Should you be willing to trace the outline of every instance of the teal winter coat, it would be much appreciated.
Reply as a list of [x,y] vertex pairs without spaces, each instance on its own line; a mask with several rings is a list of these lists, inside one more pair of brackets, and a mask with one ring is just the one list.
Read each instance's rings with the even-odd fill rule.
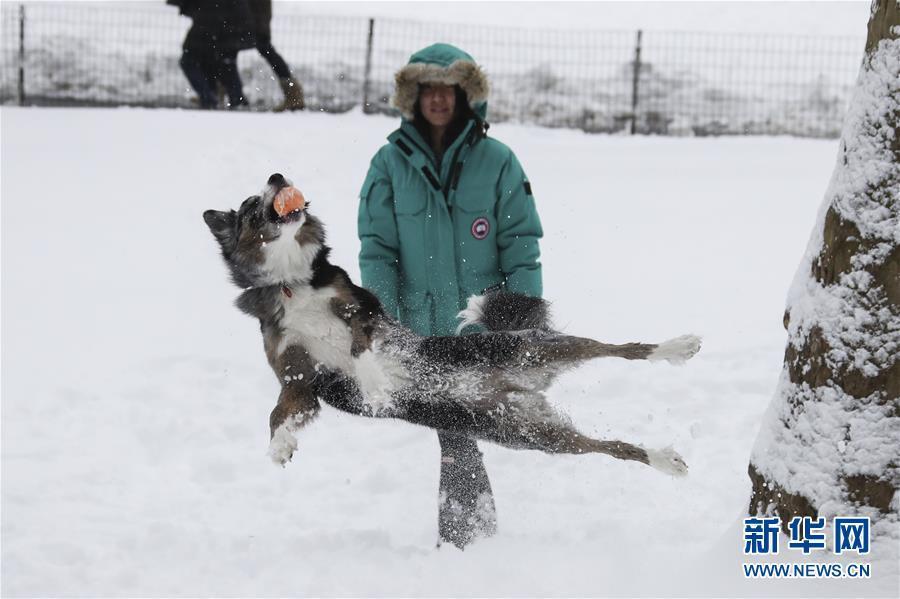
[[[532,296],[541,296],[542,282],[538,240],[543,234],[528,180],[514,153],[501,142],[485,136],[474,118],[444,152],[441,163],[408,118],[403,122],[374,157],[360,194],[358,233],[361,241],[360,266],[363,285],[376,293],[388,313],[421,335],[452,335],[458,324],[457,315],[470,296],[500,288]],[[460,84],[478,116],[486,115],[486,103],[471,92],[472,86],[453,80],[461,66],[476,68],[475,78],[481,74],[468,55],[450,46],[439,44],[416,53],[408,66],[425,64],[427,80],[448,82],[433,75],[450,73],[450,82]],[[424,79],[412,77],[415,86]],[[403,70],[397,76],[399,89]]]

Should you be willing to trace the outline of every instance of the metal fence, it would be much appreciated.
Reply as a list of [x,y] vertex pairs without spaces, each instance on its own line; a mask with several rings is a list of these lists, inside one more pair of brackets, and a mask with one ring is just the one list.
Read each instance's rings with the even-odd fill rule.
[[[781,134],[821,137],[837,136],[863,51],[858,38],[677,32],[561,31],[292,14],[277,3],[272,28],[274,43],[303,85],[310,109],[339,113],[361,105],[368,112],[392,112],[388,104],[394,73],[414,51],[438,40],[465,47],[482,65],[492,79],[489,119],[582,129],[589,132],[628,132],[678,135]],[[191,108],[193,94],[179,68],[181,43],[191,22],[161,0],[154,2],[106,2],[2,3],[0,103],[43,105],[125,105]],[[281,92],[270,68],[253,49],[239,55],[239,66],[250,105],[263,111],[280,102]]]

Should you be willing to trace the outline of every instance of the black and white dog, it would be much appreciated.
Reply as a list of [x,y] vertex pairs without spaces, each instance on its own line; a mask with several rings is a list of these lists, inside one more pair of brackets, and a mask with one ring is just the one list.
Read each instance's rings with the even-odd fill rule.
[[480,325],[485,332],[459,336],[419,337],[385,314],[376,296],[353,283],[345,271],[329,262],[323,224],[304,207],[282,217],[274,210],[273,199],[288,183],[281,174],[273,174],[261,194],[246,199],[238,211],[206,211],[203,218],[218,242],[235,284],[244,290],[236,301],[238,308],[259,320],[267,358],[281,384],[281,392],[270,418],[270,457],[284,466],[297,446],[295,434],[319,412],[319,399],[339,409],[365,416],[395,418],[500,444],[506,447],[567,454],[604,453],[620,459],[637,461],[674,475],[686,474],[687,466],[674,449],[652,450],[619,441],[593,439],[580,433],[544,399],[544,392],[561,372],[594,358],[607,357],[684,362],[699,351],[700,339],[689,334],[660,344],[633,343],[612,345],[559,333],[550,328],[545,300],[499,292],[471,298],[461,315],[462,325]]

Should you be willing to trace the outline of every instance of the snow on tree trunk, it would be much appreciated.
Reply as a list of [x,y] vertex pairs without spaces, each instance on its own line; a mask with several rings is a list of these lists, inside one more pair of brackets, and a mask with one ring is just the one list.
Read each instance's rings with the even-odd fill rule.
[[825,517],[829,523],[834,516],[870,516],[873,538],[897,538],[900,477],[900,129],[900,12],[897,0],[874,0],[865,55],[843,130],[837,163],[805,255],[789,292],[784,320],[789,335],[782,376],[759,433],[748,468],[753,487],[748,513],[780,515],[784,529],[794,516]]

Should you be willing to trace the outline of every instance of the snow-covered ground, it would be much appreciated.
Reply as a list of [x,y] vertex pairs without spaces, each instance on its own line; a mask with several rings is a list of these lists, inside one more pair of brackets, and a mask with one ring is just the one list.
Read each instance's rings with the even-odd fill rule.
[[[838,142],[776,138],[692,139],[596,136],[567,131],[498,124],[490,133],[514,147],[531,179],[546,233],[542,246],[546,293],[564,330],[612,342],[657,341],[690,331],[704,336],[703,351],[684,367],[607,360],[564,376],[550,395],[585,432],[658,447],[673,443],[691,467],[688,478],[673,479],[640,465],[598,456],[562,457],[483,446],[497,499],[501,532],[465,550],[435,549],[439,453],[434,432],[403,423],[356,418],[328,408],[301,437],[299,452],[285,470],[267,459],[267,418],[279,388],[264,359],[257,324],[230,305],[236,295],[201,215],[203,209],[236,207],[276,170],[294,179],[328,227],[335,260],[357,278],[356,196],[372,154],[396,123],[387,117],[204,113],[186,111],[26,109],[2,108],[2,592],[3,596],[591,595],[897,595],[897,555],[876,546],[871,581],[744,581],[741,571],[742,518],[749,499],[748,458],[758,425],[778,381],[786,337],[781,322],[786,292],[803,252],[834,163]],[[784,561],[803,562],[800,552],[782,551]],[[819,553],[812,562],[837,559]]]

